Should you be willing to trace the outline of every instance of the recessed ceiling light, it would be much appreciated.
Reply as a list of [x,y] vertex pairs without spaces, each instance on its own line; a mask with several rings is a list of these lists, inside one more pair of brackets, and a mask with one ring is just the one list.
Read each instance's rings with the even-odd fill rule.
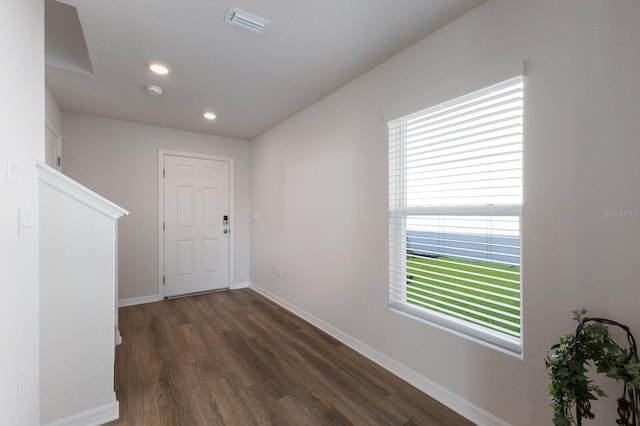
[[208,120],[213,120],[217,117],[216,116],[214,113],[210,112],[206,112],[202,115]]
[[162,64],[158,63],[152,63],[149,65],[149,69],[153,72],[160,75],[165,75],[169,74],[169,70],[168,67]]

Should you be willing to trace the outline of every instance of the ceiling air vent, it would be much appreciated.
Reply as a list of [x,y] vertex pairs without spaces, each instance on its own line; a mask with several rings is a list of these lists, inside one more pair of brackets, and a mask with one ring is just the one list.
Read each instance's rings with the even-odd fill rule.
[[270,23],[270,21],[248,13],[239,9],[232,7],[230,7],[225,18],[225,22],[237,27],[250,31],[257,34],[262,35]]

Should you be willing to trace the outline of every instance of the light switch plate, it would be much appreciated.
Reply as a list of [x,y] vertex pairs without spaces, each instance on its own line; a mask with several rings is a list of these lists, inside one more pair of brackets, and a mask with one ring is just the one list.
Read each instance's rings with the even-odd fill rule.
[[17,208],[18,224],[18,235],[21,235],[24,231],[26,229],[32,228],[31,216],[30,211],[24,208]]
[[9,183],[15,183],[17,184],[21,182],[21,175],[20,166],[16,163],[15,163],[11,161],[8,162],[7,171],[7,179]]

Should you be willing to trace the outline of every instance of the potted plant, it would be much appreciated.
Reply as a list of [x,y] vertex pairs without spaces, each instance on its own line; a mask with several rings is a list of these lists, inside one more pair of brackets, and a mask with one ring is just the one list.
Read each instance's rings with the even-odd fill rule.
[[[640,416],[638,395],[640,391],[640,363],[634,338],[628,327],[613,321],[601,318],[587,318],[585,308],[574,312],[574,318],[579,324],[574,334],[569,334],[561,338],[559,342],[551,347],[545,363],[550,380],[548,388],[554,412],[553,419],[554,425],[559,426],[581,425],[582,418],[594,419],[594,415],[591,411],[591,401],[607,394],[587,376],[588,366],[594,366],[597,372],[623,383],[623,394],[618,400],[618,409],[619,419],[615,422],[620,425],[636,426]],[[626,331],[629,349],[625,349],[613,340],[608,330],[611,325],[619,327]]]

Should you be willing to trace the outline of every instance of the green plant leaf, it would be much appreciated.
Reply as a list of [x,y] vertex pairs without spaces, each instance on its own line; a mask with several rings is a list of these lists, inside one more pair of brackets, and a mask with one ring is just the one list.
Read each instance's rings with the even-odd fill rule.
[[[560,338],[559,342],[551,347],[545,359],[545,366],[550,379],[548,389],[554,413],[553,420],[554,425],[575,425],[576,421],[571,414],[577,403],[581,405],[589,401],[608,396],[601,388],[595,385],[587,376],[588,367],[595,367],[597,373],[601,373],[619,382],[623,382],[626,388],[640,390],[640,360],[628,350],[621,347],[610,336],[608,327],[604,323],[598,322],[591,322],[581,327],[580,335],[569,334]],[[587,310],[583,308],[573,311],[574,319],[580,323],[586,316]]]
[[579,322],[583,319],[587,312],[587,311],[583,306],[583,308],[572,311],[572,312],[574,315],[573,319]]

